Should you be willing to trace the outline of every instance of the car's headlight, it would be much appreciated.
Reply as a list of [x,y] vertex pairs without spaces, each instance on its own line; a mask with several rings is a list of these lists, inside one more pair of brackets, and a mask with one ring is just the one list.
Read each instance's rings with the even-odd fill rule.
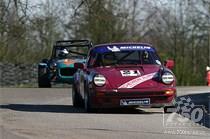
[[173,74],[172,74],[169,72],[165,72],[162,76],[162,82],[166,84],[170,84],[174,81],[174,77]]
[[106,78],[102,75],[99,74],[93,77],[95,78],[93,79],[94,83],[96,86],[100,86],[100,87],[104,85],[105,85],[106,82]]

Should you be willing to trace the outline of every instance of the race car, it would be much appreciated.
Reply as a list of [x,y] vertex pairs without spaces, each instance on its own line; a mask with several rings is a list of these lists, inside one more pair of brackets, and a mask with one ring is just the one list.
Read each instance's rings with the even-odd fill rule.
[[112,43],[110,44],[100,44],[93,47],[89,50],[87,62],[86,61],[85,65],[79,63],[79,69],[74,75],[74,82],[72,86],[72,96],[73,106],[78,107],[84,107],[87,112],[94,111],[101,108],[109,108],[132,107],[170,107],[174,105],[176,97],[176,80],[175,76],[171,70],[174,65],[174,60],[167,60],[163,65],[157,53],[156,49],[149,44],[141,43]]
[[74,73],[78,70],[75,67],[74,63],[84,63],[86,60],[87,53],[89,48],[91,48],[92,44],[89,40],[66,40],[62,41],[57,41],[53,47],[52,54],[50,59],[43,59],[38,65],[38,86],[42,88],[47,88],[51,87],[52,82],[57,83],[65,83],[72,84],[73,82],[73,77]]

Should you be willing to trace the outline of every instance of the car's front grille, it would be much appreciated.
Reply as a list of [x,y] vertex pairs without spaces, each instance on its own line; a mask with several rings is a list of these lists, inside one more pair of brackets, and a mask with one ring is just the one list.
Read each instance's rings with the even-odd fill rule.
[[78,69],[72,68],[61,68],[60,71],[60,75],[63,76],[73,76],[74,74],[77,70]]

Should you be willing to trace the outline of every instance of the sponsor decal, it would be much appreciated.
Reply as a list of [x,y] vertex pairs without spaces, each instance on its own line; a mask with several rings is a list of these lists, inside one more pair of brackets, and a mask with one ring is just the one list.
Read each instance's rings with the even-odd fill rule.
[[124,77],[131,76],[140,76],[141,75],[139,71],[140,70],[122,70],[120,71],[122,76]]
[[120,50],[140,50],[138,49],[143,50],[149,50],[152,48],[148,46],[137,46],[133,45],[135,46],[122,46],[121,45]]
[[119,52],[120,50],[118,47],[114,46],[112,48],[108,46],[107,49],[113,52]]
[[155,73],[149,73],[151,74],[144,75],[140,77],[134,78],[136,79],[130,80],[130,81],[125,83],[118,88],[132,88],[138,85],[139,84],[140,84],[151,79],[155,76],[157,72],[153,72]]
[[203,135],[207,136],[210,134],[206,131],[204,131],[202,130],[203,126],[208,125],[208,122],[206,122],[206,118],[208,115],[209,114],[205,112],[205,107],[202,105],[196,105],[191,97],[183,96],[182,97],[178,97],[174,103],[175,107],[173,108],[168,107],[167,112],[170,112],[171,114],[166,113],[168,114],[163,113],[163,121],[164,132],[165,134],[188,135],[194,135],[198,136]]
[[121,107],[122,106],[137,105],[149,105],[150,103],[150,98],[144,98],[142,99],[121,99],[120,102]]
[[113,52],[117,52],[125,50],[151,50],[152,48],[148,46],[142,46],[130,45],[128,46],[122,46],[116,47],[118,46],[112,46],[114,47],[107,46],[107,49]]

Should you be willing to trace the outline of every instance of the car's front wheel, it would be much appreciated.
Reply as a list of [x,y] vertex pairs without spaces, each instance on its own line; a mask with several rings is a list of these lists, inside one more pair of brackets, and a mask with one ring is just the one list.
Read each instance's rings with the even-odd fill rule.
[[43,71],[47,69],[39,68],[38,71],[38,84],[39,88],[50,88],[51,87],[51,83],[47,73]]
[[72,102],[74,107],[81,107],[82,105],[82,103],[79,95],[76,91],[75,85],[72,85]]
[[84,108],[86,112],[94,112],[97,110],[93,108],[91,106],[90,96],[88,92],[85,92],[84,95]]

